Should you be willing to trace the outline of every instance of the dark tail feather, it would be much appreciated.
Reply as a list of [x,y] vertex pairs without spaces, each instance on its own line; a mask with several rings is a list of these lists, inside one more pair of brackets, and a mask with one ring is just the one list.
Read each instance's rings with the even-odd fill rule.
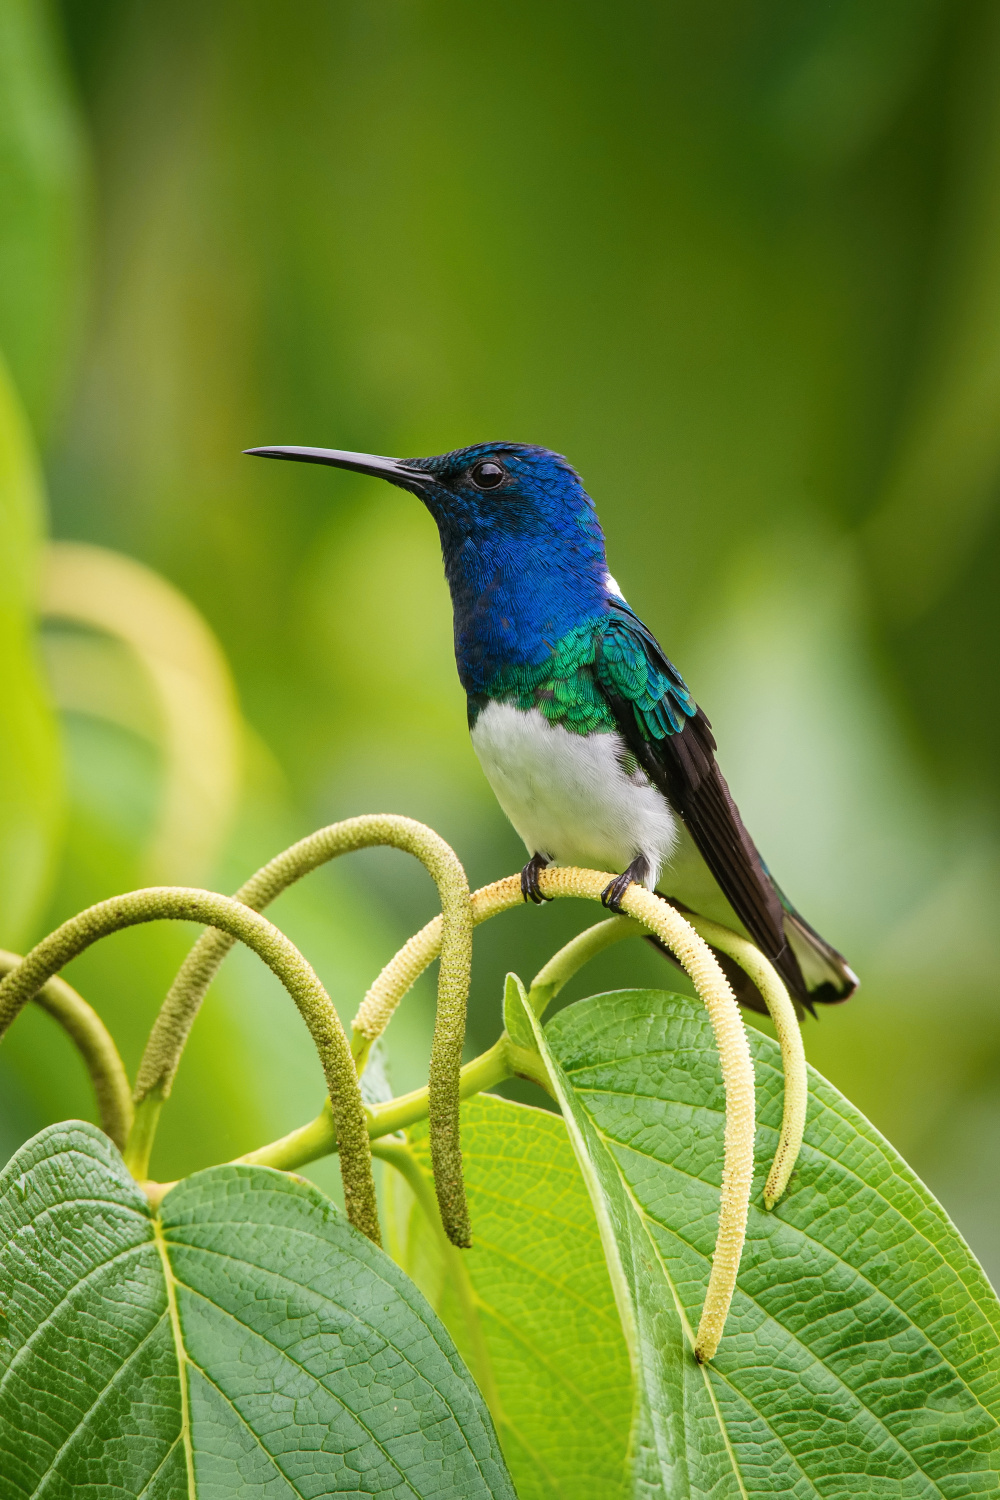
[[[789,945],[784,954],[790,962],[776,964],[789,989],[798,1017],[802,1019],[805,1009],[815,1016],[814,1004],[840,1003],[850,998],[860,982],[841,954],[825,941],[790,905],[779,888],[774,885],[782,904],[785,934]],[[717,949],[711,948],[729,982],[739,1003],[749,1009],[767,1015],[767,1006],[758,988],[734,960]],[[682,967],[667,947],[651,934],[647,940],[678,968]],[[693,910],[682,902],[656,893],[683,914]]]
[[787,940],[797,959],[805,981],[809,1001],[823,1004],[840,1003],[850,998],[858,988],[859,980],[842,955],[822,938],[798,913],[785,907],[784,927]]
[[830,1004],[843,1002],[851,997],[859,987],[859,980],[842,955],[834,948],[799,914],[770,873],[766,872],[782,907],[784,933],[794,961],[804,980],[806,995],[798,996],[812,1009],[812,1003]]

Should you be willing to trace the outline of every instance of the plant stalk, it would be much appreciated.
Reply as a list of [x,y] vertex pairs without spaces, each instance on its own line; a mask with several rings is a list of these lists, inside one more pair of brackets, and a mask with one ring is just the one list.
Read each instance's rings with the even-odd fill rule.
[[[263,1165],[290,1171],[337,1150],[336,1136],[328,1107],[324,1106],[319,1115],[306,1125],[271,1143],[235,1159],[238,1164]],[[461,1099],[470,1097],[514,1076],[527,1077],[549,1091],[549,1084],[536,1055],[516,1046],[504,1034],[490,1049],[461,1068],[459,1089]],[[367,1110],[368,1131],[372,1140],[393,1134],[429,1117],[429,1090],[426,1086]]]
[[161,1090],[157,1087],[147,1094],[135,1108],[133,1127],[129,1135],[124,1154],[125,1165],[135,1179],[142,1182],[149,1178],[150,1160],[164,1100]]
[[585,964],[612,945],[631,936],[646,936],[647,929],[640,923],[628,917],[614,916],[596,924],[577,935],[551,958],[533,979],[526,1001],[539,1019],[554,998]]

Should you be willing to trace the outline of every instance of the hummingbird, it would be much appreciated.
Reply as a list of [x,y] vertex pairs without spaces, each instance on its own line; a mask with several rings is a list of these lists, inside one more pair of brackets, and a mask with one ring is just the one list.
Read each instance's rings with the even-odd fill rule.
[[[615,912],[631,882],[663,895],[680,909],[698,912],[746,933],[777,969],[799,1007],[846,1000],[859,982],[844,958],[813,929],[783,895],[748,833],[719,767],[710,721],[651,631],[632,610],[608,567],[604,535],[592,500],[568,459],[541,446],[490,441],[432,457],[403,460],[341,450],[293,446],[248,448],[250,455],[327,465],[384,479],[422,500],[437,524],[453,607],[455,652],[475,752],[501,807],[527,848],[520,884],[525,901],[542,902],[539,875],[550,863],[587,866],[615,873],[602,894],[603,905]],[[730,960],[718,955],[742,1003],[764,1010],[758,990]]]

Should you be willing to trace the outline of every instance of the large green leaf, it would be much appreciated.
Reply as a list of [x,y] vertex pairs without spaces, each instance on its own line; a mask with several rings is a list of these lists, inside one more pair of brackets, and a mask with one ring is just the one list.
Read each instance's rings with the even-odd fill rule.
[[764,1212],[760,1190],[777,1141],[783,1089],[778,1047],[760,1032],[750,1031],[758,1086],[758,1160],[746,1248],[726,1333],[713,1364],[702,1371],[693,1360],[690,1335],[704,1299],[716,1226],[724,1120],[724,1097],[709,1021],[697,1001],[656,991],[625,991],[572,1006],[536,1035],[561,1095],[627,1309],[643,1401],[638,1429],[637,1491],[657,1495],[740,1495],[953,1497],[1000,1493],[1000,1306],[980,1267],[944,1212],[894,1150],[849,1102],[813,1070],[805,1144],[789,1191],[773,1213]]
[[6,1317],[0,1353],[0,1496],[43,1494],[50,1500],[85,1492],[95,1500],[141,1495],[146,1500],[258,1495],[269,1500],[343,1493],[401,1497],[513,1496],[487,1411],[443,1326],[402,1272],[310,1185],[268,1169],[219,1167],[187,1179],[168,1195],[156,1220],[106,1137],[88,1124],[51,1126],[21,1149],[0,1177],[0,1298]]
[[[479,1096],[462,1106],[462,1134],[465,1180],[474,1230],[474,1249],[460,1253],[442,1244],[417,1204],[413,1209],[406,1248],[406,1264],[443,1318],[493,1406],[502,1446],[521,1500],[617,1496],[623,1494],[633,1398],[629,1362],[591,1204],[561,1117],[493,1096]],[[430,1166],[425,1131],[413,1143],[424,1169]],[[466,1276],[473,1296],[463,1296],[459,1278]]]

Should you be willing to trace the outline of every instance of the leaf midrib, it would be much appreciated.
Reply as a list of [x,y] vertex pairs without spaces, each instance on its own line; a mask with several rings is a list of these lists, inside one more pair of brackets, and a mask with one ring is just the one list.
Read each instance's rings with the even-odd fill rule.
[[[431,1386],[432,1382],[417,1367],[409,1356],[387,1337],[385,1333],[344,1306],[291,1276],[276,1270],[272,1267],[261,1267],[256,1262],[213,1248],[193,1245],[184,1241],[174,1241],[175,1246],[182,1248],[192,1254],[216,1257],[219,1261],[227,1261],[238,1266],[243,1266],[267,1276],[285,1282],[304,1294],[305,1298],[324,1302],[337,1307],[344,1317],[367,1331],[382,1343],[385,1347],[393,1350],[404,1364],[426,1385]],[[255,1330],[217,1303],[212,1302],[211,1299],[175,1276],[176,1284],[207,1302],[242,1326],[247,1327],[249,1331],[256,1333],[278,1352],[284,1352],[279,1345],[274,1344],[262,1334]],[[462,1425],[460,1418],[448,1402],[443,1403],[461,1431]],[[398,1291],[382,1278],[378,1278],[392,1296],[399,1296]],[[442,1357],[450,1364],[442,1350]],[[342,1402],[345,1410],[351,1410]],[[310,1375],[310,1379],[317,1380],[315,1376]],[[293,1363],[299,1363],[289,1356]],[[283,1233],[286,1226],[282,1226]]]
[[[582,1139],[583,1134],[563,1094],[562,1077],[573,1087],[569,1076],[563,1070],[551,1047],[539,1020],[526,1006],[526,1013],[532,1027],[538,1049],[554,1086],[572,1143],[573,1136],[579,1136],[588,1162],[591,1155]],[[634,1369],[638,1368],[640,1335],[632,1291],[609,1215],[605,1212],[604,1216],[614,1249],[614,1253],[632,1327],[632,1339],[626,1339]],[[731,1442],[720,1412],[706,1369],[699,1362],[698,1371],[711,1404],[728,1455],[732,1472],[743,1500],[749,1500]],[[655,1246],[647,1232],[646,1238],[650,1243],[674,1303],[677,1316],[684,1334],[694,1350],[694,1337],[673,1281]],[[603,1137],[580,1099],[580,1107],[610,1160],[615,1175],[630,1200],[631,1194],[622,1177],[613,1153],[604,1144]],[[580,1160],[581,1171],[586,1181],[588,1175],[598,1177],[593,1166],[589,1174]],[[602,1202],[606,1198],[599,1180],[594,1184]],[[602,1219],[595,1202],[595,1216]],[[609,1259],[609,1273],[613,1270]],[[624,1332],[624,1308],[622,1318]]]
[[[287,1351],[250,1325],[197,1289],[184,1282],[171,1271],[174,1283],[200,1299],[265,1343],[279,1355],[301,1370],[309,1380],[322,1387],[345,1411],[349,1412],[385,1456],[387,1461],[400,1475],[403,1482],[412,1488],[410,1478],[399,1469],[397,1462],[385,1449],[381,1442],[364,1421],[348,1404]],[[304,1295],[304,1299],[328,1303],[332,1300],[313,1288],[273,1268],[264,1268],[249,1260],[210,1247],[194,1246],[184,1241],[172,1242],[192,1253],[215,1258],[252,1269],[294,1287]],[[338,1303],[337,1308],[359,1327],[367,1330],[387,1348],[392,1349],[406,1367],[424,1384],[432,1387],[450,1415],[459,1431],[464,1431],[462,1420],[440,1390],[419,1370],[410,1357],[381,1331]],[[469,1450],[487,1490],[489,1485],[478,1457],[469,1444]],[[379,1278],[394,1297],[399,1295],[398,1290],[383,1278]],[[189,1356],[185,1355],[189,1362],[202,1373],[211,1384],[216,1384]],[[325,1244],[320,1238],[304,1230],[298,1229],[305,1237],[316,1239],[319,1244]],[[441,1350],[442,1359],[452,1368],[445,1351]],[[255,1439],[264,1451],[269,1452],[256,1434]],[[281,1226],[282,1233],[286,1232],[286,1226]],[[370,1266],[373,1275],[377,1273]]]
[[[871,1122],[859,1115],[865,1128],[859,1132],[858,1121],[842,1113],[828,1096],[826,1080],[807,1064],[810,1104],[818,1104],[821,1110],[854,1133],[860,1133],[866,1144],[875,1150],[888,1172],[914,1202],[914,1211],[933,1215],[939,1208],[926,1187],[908,1165],[898,1158],[893,1147]],[[912,1230],[943,1264],[948,1263],[935,1241],[896,1204],[887,1199],[878,1186],[868,1181],[843,1159],[810,1143],[802,1149],[856,1181]],[[589,1087],[577,1088],[575,1078],[609,1064],[581,1064],[574,1069],[564,1069],[577,1091],[627,1099],[641,1098],[660,1103],[665,1102],[655,1095]],[[956,1272],[986,1323],[1000,1340],[1000,1322],[992,1302],[981,1301],[982,1287],[972,1287],[964,1269]],[[717,1120],[724,1119],[724,1110],[717,1110],[708,1105],[694,1105],[682,1100],[671,1101],[692,1112],[712,1115]],[[754,1056],[754,1070],[765,1070],[784,1086],[783,1075],[765,1060]],[[970,1263],[986,1277],[975,1256],[955,1227],[950,1226],[967,1253]],[[777,1139],[780,1127],[758,1120],[758,1127],[772,1131]],[[649,1057],[674,1055],[664,1048],[643,1055]],[[812,1118],[813,1127],[818,1122],[815,1113]]]
[[172,1269],[167,1252],[161,1219],[157,1216],[152,1221],[153,1237],[161,1263],[165,1283],[169,1318],[176,1359],[181,1402],[181,1435],[184,1447],[188,1494],[189,1500],[197,1500],[194,1470],[189,1404],[190,1400],[185,1365],[189,1362],[182,1334],[176,1300],[176,1288]]
[[[168,1306],[180,1381],[182,1409],[182,1434],[184,1438],[189,1500],[197,1500],[190,1420],[190,1399],[185,1366],[190,1365],[216,1391],[237,1420],[247,1431],[298,1500],[307,1500],[230,1398],[199,1363],[191,1357],[184,1341],[175,1291],[179,1286],[255,1336],[285,1358],[316,1384],[321,1384],[309,1370],[260,1332],[175,1275],[169,1256],[168,1245],[161,1219],[154,1220],[154,1233],[167,1286]],[[361,1418],[351,1412],[361,1429],[365,1431],[403,1482],[409,1486],[409,1480]],[[237,1257],[197,1247],[202,1253],[264,1271],[261,1267]],[[328,1392],[346,1411],[351,1409],[332,1392]],[[218,1227],[233,1227],[233,1221],[221,1221]],[[281,1277],[304,1291],[291,1277]]]
[[[852,1167],[812,1144],[803,1144],[802,1157],[811,1156],[848,1177],[865,1192],[870,1194],[892,1214],[895,1221],[907,1227],[922,1246],[934,1256],[940,1267],[948,1267],[948,1262],[939,1246],[874,1185],[868,1182]],[[969,1381],[926,1331],[899,1302],[882,1288],[876,1287],[854,1262],[832,1250],[831,1247],[816,1239],[798,1224],[787,1220],[779,1220],[787,1224],[790,1229],[845,1265],[910,1323],[924,1332],[928,1344],[938,1352],[943,1362],[968,1389],[972,1389]],[[661,1157],[630,1143],[608,1135],[594,1120],[593,1113],[588,1109],[587,1113],[595,1129],[606,1143],[612,1141],[620,1150],[626,1150],[673,1171],[693,1182],[717,1191],[719,1185],[682,1168],[675,1161]],[[983,1318],[983,1322],[996,1336],[999,1332],[993,1319],[989,1316],[963,1276],[962,1281]],[[574,1089],[581,1101],[589,1094],[598,1093],[605,1097],[628,1099],[634,1096],[611,1090],[578,1089],[574,1081]],[[882,1158],[897,1180],[903,1182],[913,1193],[915,1185],[901,1174],[892,1160],[883,1154]],[[851,1129],[856,1128],[851,1121],[824,1104],[833,1116]],[[996,1424],[998,1420],[988,1408],[982,1407]],[[724,1119],[723,1113],[705,1110],[720,1119]],[[694,1252],[704,1259],[703,1253],[693,1248]],[[642,1095],[637,1097],[655,1099],[655,1096]],[[689,1110],[693,1107],[682,1103],[682,1107]],[[921,1206],[927,1209],[931,1206],[922,1202]],[[976,1395],[977,1404],[983,1404]]]
[[[788,1225],[802,1238],[832,1259],[849,1268],[862,1285],[896,1311],[905,1322],[922,1334],[928,1347],[937,1353],[942,1364],[974,1399],[977,1405],[991,1420],[995,1428],[1000,1429],[1000,1423],[992,1411],[984,1405],[960,1370],[931,1337],[924,1326],[920,1324],[893,1298],[869,1279],[854,1263],[845,1259],[797,1225]],[[814,1352],[802,1337],[761,1304],[757,1298],[742,1285],[738,1284],[739,1293],[767,1319],[781,1328],[812,1361],[820,1364],[883,1426],[883,1420],[843,1378],[831,1369],[825,1358]],[[709,1189],[716,1186],[679,1168],[674,1162],[666,1162],[650,1153],[606,1135],[587,1112],[594,1129],[615,1160],[613,1146],[651,1161]],[[667,1225],[644,1209],[644,1217],[685,1245],[698,1260],[710,1265],[712,1259],[686,1238],[678,1229]],[[616,1159],[616,1170],[622,1175]]]
[[[765,1318],[781,1327],[810,1360],[828,1372],[840,1388],[857,1402],[858,1406],[869,1414],[872,1420],[901,1454],[913,1465],[914,1470],[923,1475],[936,1495],[946,1498],[938,1483],[926,1471],[909,1450],[905,1448],[884,1422],[838,1374],[808,1348],[792,1330],[788,1329],[762,1307],[753,1296],[745,1292],[741,1286],[740,1292]],[[609,1147],[609,1140],[594,1122],[588,1111],[588,1117],[595,1132],[608,1152],[623,1188],[632,1203],[642,1223],[646,1239],[662,1268],[664,1276],[677,1303],[678,1311],[687,1335],[693,1344],[692,1333],[684,1311],[680,1304],[674,1284],[664,1263],[655,1239],[646,1228],[647,1223],[655,1224],[669,1234],[674,1234],[700,1258],[705,1259],[702,1254],[679,1234],[663,1225],[641,1206],[621,1171],[614,1153]],[[767,1429],[772,1432],[775,1438],[797,1469],[802,1472],[800,1462],[788,1447],[785,1439],[775,1430],[767,1417],[750,1397],[736,1388],[731,1381],[726,1381],[737,1394],[758,1416]],[[742,1490],[743,1483],[729,1435],[707,1376],[707,1371],[703,1371],[724,1440],[733,1458],[734,1467]],[[804,1478],[817,1495],[815,1484],[808,1474],[803,1474]]]
[[[587,1113],[591,1124],[608,1155],[624,1192],[638,1218],[646,1240],[655,1257],[674,1303],[678,1319],[693,1356],[696,1339],[673,1279],[661,1255],[658,1247],[646,1228],[646,1216],[640,1208],[629,1185],[623,1177],[613,1154],[607,1147],[605,1139]],[[749,1500],[739,1463],[727,1428],[721,1413],[708,1371],[702,1363],[697,1361],[697,1368],[710,1402],[729,1459],[732,1472],[743,1500]]]
[[[217,1312],[256,1337],[299,1370],[314,1384],[321,1386],[343,1410],[349,1412],[401,1479],[420,1500],[427,1500],[415,1491],[409,1479],[368,1426],[340,1397],[321,1381],[308,1368],[265,1335],[206,1295],[175,1277],[176,1285],[181,1287],[192,1296],[200,1299]],[[255,1443],[268,1458],[299,1500],[307,1500],[289,1477],[283,1471],[276,1457],[267,1449],[262,1440],[239,1411],[234,1402],[200,1364],[185,1352],[185,1360],[216,1390],[235,1416],[252,1436]]]
[[[618,1169],[613,1154],[609,1152],[623,1190],[631,1204],[643,1230],[646,1239],[660,1267],[661,1273],[673,1297],[680,1322],[693,1354],[696,1340],[672,1277],[652,1236],[646,1228],[647,1217],[638,1203],[630,1187]],[[730,1461],[733,1472],[744,1500],[749,1500],[739,1463],[707,1369],[699,1362],[698,1367],[703,1379]],[[801,1470],[793,1455],[788,1454],[797,1469]],[[807,1475],[802,1475],[807,1482],[811,1484]],[[762,1417],[766,1427],[770,1425]]]

